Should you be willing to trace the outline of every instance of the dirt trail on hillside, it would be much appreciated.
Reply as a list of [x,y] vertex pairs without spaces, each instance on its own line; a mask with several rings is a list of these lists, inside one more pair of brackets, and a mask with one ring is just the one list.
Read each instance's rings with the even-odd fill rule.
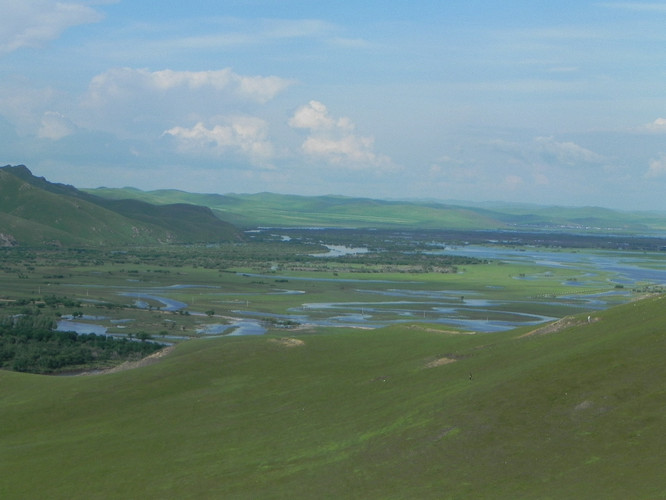
[[419,330],[431,333],[445,334],[460,335],[473,335],[477,333],[473,331],[467,331],[449,330],[427,327],[419,325],[409,325],[407,328],[415,330]]
[[269,339],[268,341],[271,343],[278,344],[285,347],[296,347],[305,345],[304,341],[299,339],[288,337],[283,337],[276,339]]
[[522,338],[531,336],[544,335],[558,332],[568,328],[585,324],[599,321],[599,317],[588,317],[588,320],[579,319],[568,316],[559,320],[526,333],[517,337],[518,338]]
[[456,362],[456,359],[451,358],[447,357],[443,357],[436,359],[425,364],[425,368],[433,368],[444,365]]
[[102,370],[85,372],[78,374],[79,376],[100,375],[114,373],[137,368],[151,365],[157,362],[162,358],[174,350],[174,345],[165,348],[137,361],[127,361],[117,366]]

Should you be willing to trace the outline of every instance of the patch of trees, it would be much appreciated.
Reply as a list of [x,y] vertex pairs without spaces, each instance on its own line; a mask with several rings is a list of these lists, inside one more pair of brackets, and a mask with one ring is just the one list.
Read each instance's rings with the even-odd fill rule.
[[66,332],[56,331],[54,321],[44,316],[7,316],[0,319],[0,368],[23,372],[46,374],[71,370],[90,369],[118,364],[124,361],[140,359],[162,348],[161,344],[146,342],[148,336],[144,336],[143,341],[132,341],[125,338],[120,339],[104,335],[87,334],[79,335],[74,332]]

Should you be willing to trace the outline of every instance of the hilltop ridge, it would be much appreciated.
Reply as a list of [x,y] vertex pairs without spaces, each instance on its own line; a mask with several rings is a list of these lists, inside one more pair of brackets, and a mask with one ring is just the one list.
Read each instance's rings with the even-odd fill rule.
[[184,203],[157,205],[138,200],[110,200],[81,191],[73,186],[49,182],[44,177],[36,177],[25,165],[0,167],[0,246],[40,246],[45,245],[68,246],[146,245],[175,243],[216,242],[242,239],[240,231],[231,224],[222,220],[214,214],[210,208]]
[[174,189],[144,191],[134,188],[96,188],[83,191],[109,199],[135,199],[157,204],[185,202],[209,207],[220,217],[242,227],[272,226],[277,227],[290,227],[387,228],[526,231],[581,233],[648,234],[666,232],[666,214],[638,212],[622,212],[600,207],[566,207],[513,204],[480,204],[426,200],[387,200],[334,195],[308,196],[271,193],[237,194],[191,193]]

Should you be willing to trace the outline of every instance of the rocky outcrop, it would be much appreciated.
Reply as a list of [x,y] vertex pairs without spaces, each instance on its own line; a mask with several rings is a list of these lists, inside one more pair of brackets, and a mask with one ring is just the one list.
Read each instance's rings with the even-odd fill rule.
[[13,247],[18,245],[18,243],[12,234],[0,233],[0,247]]

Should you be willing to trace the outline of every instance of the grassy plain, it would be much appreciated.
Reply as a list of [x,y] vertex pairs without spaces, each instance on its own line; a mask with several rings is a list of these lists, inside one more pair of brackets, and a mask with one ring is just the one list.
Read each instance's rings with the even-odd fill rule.
[[84,377],[50,377],[0,372],[0,396],[2,403],[0,491],[2,498],[641,498],[666,498],[663,460],[665,416],[664,297],[658,296],[596,313],[590,324],[583,313],[558,333],[525,335],[530,329],[478,335],[450,335],[439,325],[411,324],[370,331],[338,329],[333,333],[222,338],[181,343],[158,364],[114,374]]
[[[305,244],[138,249],[133,251],[4,249],[0,269],[0,314],[68,315],[80,312],[117,334],[186,337],[158,362],[139,368],[96,376],[52,377],[0,371],[0,498],[512,498],[666,498],[666,483],[662,474],[666,393],[663,386],[666,319],[663,296],[657,295],[601,311],[586,309],[576,296],[617,290],[613,275],[582,264],[571,269],[523,263],[467,262],[438,273],[441,261],[417,258],[419,265],[305,257],[314,250]],[[315,320],[362,309],[371,320],[402,321],[386,328],[372,329],[266,323],[267,335],[208,338],[197,331],[204,325],[231,322],[252,312],[258,319],[278,314],[306,314]],[[469,306],[469,315],[539,314],[568,317],[550,331],[533,325],[503,332],[467,334],[462,327],[434,322],[433,307],[439,304],[459,308]],[[186,309],[167,312],[153,295],[187,303]],[[137,308],[125,292],[139,292],[152,309]],[[48,305],[43,299],[50,295],[72,299],[77,305]],[[640,295],[621,288],[625,295],[611,295],[606,301],[621,303]],[[314,305],[329,303],[344,304],[338,313]],[[405,308],[401,316],[387,300]],[[474,310],[474,302],[493,304]]]

